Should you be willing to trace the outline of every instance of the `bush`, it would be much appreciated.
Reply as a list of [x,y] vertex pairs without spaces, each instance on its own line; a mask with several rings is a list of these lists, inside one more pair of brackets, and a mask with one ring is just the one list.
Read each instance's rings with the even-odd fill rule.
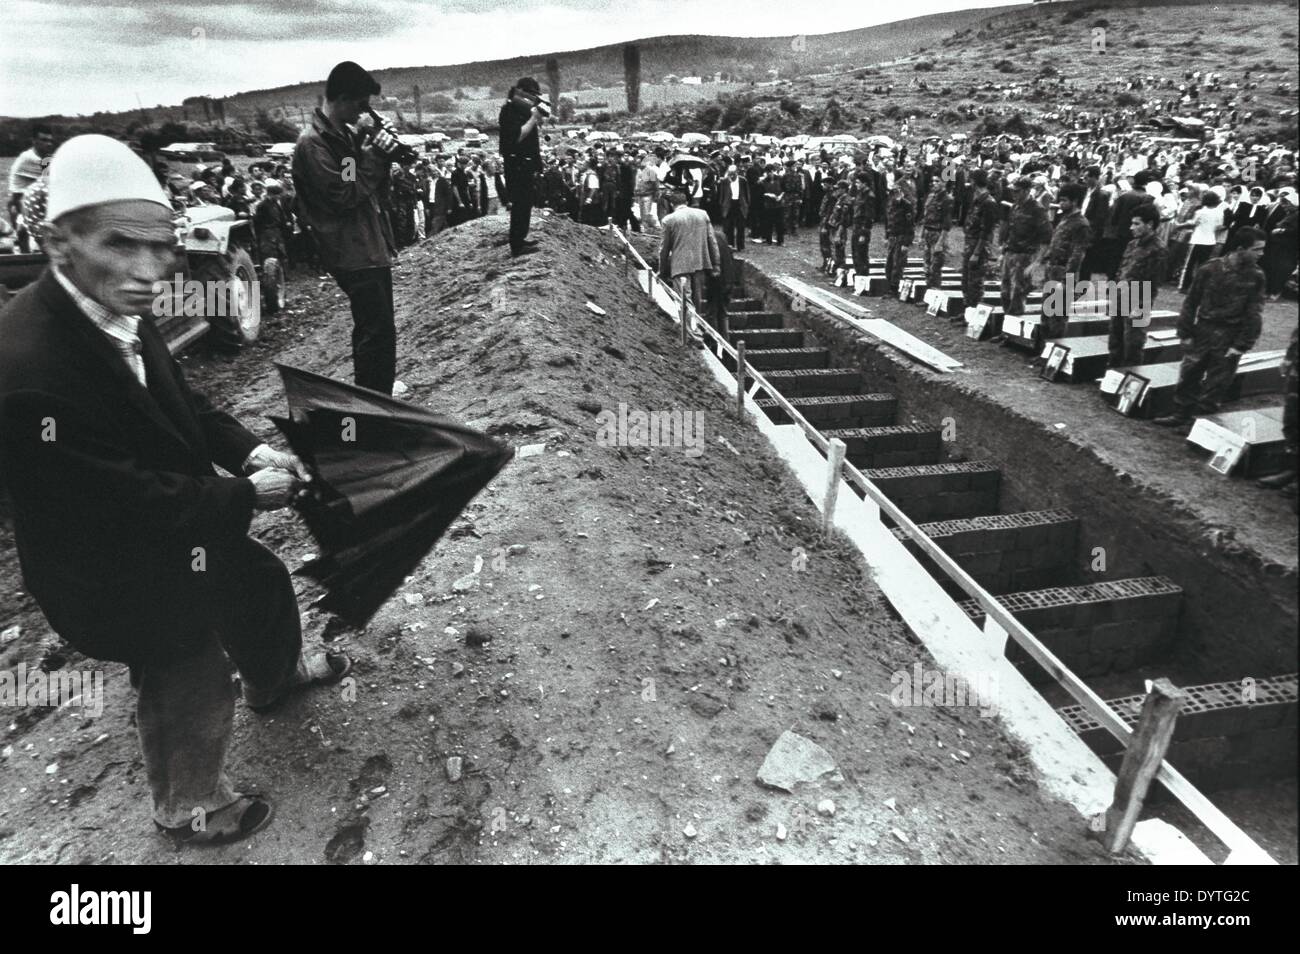
[[1003,50],[1012,50],[1016,49],[1017,45],[1016,41],[1008,40],[1003,43]]
[[1100,18],[1092,24],[1092,28],[1100,28],[1104,29],[1110,27],[1109,21],[1105,18]]
[[1144,38],[1139,38],[1132,41],[1131,45],[1135,48],[1142,49],[1150,48],[1150,42]]
[[787,97],[781,99],[779,103],[779,108],[784,112],[792,116],[800,116],[802,109],[802,104],[798,101]]
[[452,98],[444,94],[434,94],[428,98],[427,107],[431,113],[446,113],[451,112],[454,107],[454,102]]
[[935,69],[935,65],[933,61],[923,60],[915,63],[913,67],[914,71],[932,71]]
[[998,61],[993,64],[994,69],[1000,72],[1009,74],[1019,72],[1018,68],[1009,60],[1004,59]]
[[1141,97],[1132,92],[1124,91],[1117,94],[1115,101],[1118,106],[1135,106],[1141,104]]

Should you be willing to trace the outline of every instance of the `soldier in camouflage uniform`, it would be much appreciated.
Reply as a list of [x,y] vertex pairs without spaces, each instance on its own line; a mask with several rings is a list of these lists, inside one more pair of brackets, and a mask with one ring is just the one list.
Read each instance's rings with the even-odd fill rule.
[[1092,240],[1092,228],[1079,209],[1086,195],[1085,187],[1075,182],[1061,187],[1058,197],[1060,212],[1044,257],[1044,296],[1041,327],[1043,338],[1050,339],[1062,337],[1066,329],[1071,302],[1066,300],[1064,290],[1058,291],[1055,286],[1064,285],[1068,276],[1077,275]]
[[803,187],[802,174],[792,161],[782,177],[782,191],[784,195],[785,219],[785,231],[792,236],[797,235],[797,229],[800,219],[800,210],[803,199]]
[[933,189],[925,204],[922,226],[922,231],[927,287],[940,288],[946,256],[948,234],[953,222],[953,201],[948,180],[934,179]]
[[851,248],[855,274],[864,276],[869,274],[870,237],[874,221],[875,197],[870,185],[870,173],[859,173],[855,180],[852,201],[852,219]]
[[1235,376],[1240,358],[1256,344],[1262,329],[1262,309],[1265,297],[1266,277],[1258,263],[1267,245],[1263,231],[1247,226],[1239,230],[1226,244],[1224,255],[1201,266],[1196,271],[1179,316],[1177,332],[1184,349],[1175,399],[1175,413],[1154,420],[1154,424],[1188,430],[1195,415],[1215,414]]
[[1012,205],[1004,231],[1005,238],[1001,272],[1001,298],[1004,315],[1023,315],[1030,281],[1027,271],[1051,238],[1051,228],[1042,205],[1032,195],[1030,178],[1023,174],[1012,183]]
[[899,174],[895,179],[887,208],[886,223],[886,235],[888,242],[888,252],[886,264],[886,277],[890,293],[897,295],[905,268],[909,250],[915,239],[916,201],[913,183]]
[[962,279],[964,304],[968,307],[978,306],[982,301],[985,272],[991,252],[999,219],[998,202],[989,194],[987,173],[982,169],[976,169],[971,174],[970,180],[974,188],[966,218],[963,224],[964,237]]
[[1132,213],[1131,232],[1132,238],[1126,247],[1118,275],[1118,282],[1128,284],[1127,292],[1119,297],[1117,313],[1110,316],[1109,349],[1109,367],[1115,368],[1140,364],[1150,319],[1140,307],[1153,304],[1161,281],[1167,271],[1167,251],[1156,232],[1160,223],[1160,214],[1153,204],[1139,205]]
[[824,199],[821,214],[821,229],[820,236],[821,246],[828,274],[832,267],[844,267],[845,256],[846,221],[849,216],[847,189],[848,182],[839,179]]

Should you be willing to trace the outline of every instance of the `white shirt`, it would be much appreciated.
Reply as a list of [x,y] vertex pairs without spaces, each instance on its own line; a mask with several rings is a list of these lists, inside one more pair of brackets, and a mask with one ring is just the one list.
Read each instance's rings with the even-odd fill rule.
[[730,182],[731,190],[731,197],[733,201],[737,201],[740,197],[740,180],[738,176]]
[[1225,206],[1221,204],[1213,209],[1203,207],[1197,210],[1193,217],[1193,229],[1189,239],[1189,245],[1216,245],[1216,233],[1224,228],[1224,220]]

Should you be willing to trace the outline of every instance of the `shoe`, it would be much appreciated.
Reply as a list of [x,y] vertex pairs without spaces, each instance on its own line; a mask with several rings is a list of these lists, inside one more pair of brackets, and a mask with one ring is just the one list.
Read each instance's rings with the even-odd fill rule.
[[207,846],[212,847],[231,844],[250,837],[265,828],[270,822],[274,813],[273,805],[260,795],[250,793],[239,796],[237,802],[206,816],[203,829],[195,830],[191,824],[172,828],[155,823],[156,828],[178,845]]
[[535,247],[528,247],[526,246],[517,250],[512,250],[511,253],[512,258],[517,258],[529,255],[534,254],[539,250]]
[[1287,484],[1279,488],[1279,492],[1286,496],[1297,497],[1300,493],[1300,486],[1294,478]]
[[1173,415],[1166,415],[1152,419],[1152,423],[1158,426],[1173,428],[1190,427],[1192,421],[1188,418],[1175,414]]
[[1297,477],[1296,471],[1292,470],[1287,470],[1281,472],[1266,476],[1257,480],[1257,485],[1266,489],[1271,489],[1280,490],[1284,488],[1289,484],[1294,484]]
[[521,244],[523,247],[530,248],[534,248],[539,246],[540,244],[537,240],[529,239],[524,239]]

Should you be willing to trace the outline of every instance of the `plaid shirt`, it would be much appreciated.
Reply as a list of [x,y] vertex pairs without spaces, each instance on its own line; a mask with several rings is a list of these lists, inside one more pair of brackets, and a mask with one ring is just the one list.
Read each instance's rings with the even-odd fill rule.
[[108,337],[110,343],[119,353],[141,385],[147,386],[145,366],[142,354],[142,345],[138,335],[139,316],[118,316],[83,293],[55,266],[53,272],[56,279],[78,307],[95,326]]

